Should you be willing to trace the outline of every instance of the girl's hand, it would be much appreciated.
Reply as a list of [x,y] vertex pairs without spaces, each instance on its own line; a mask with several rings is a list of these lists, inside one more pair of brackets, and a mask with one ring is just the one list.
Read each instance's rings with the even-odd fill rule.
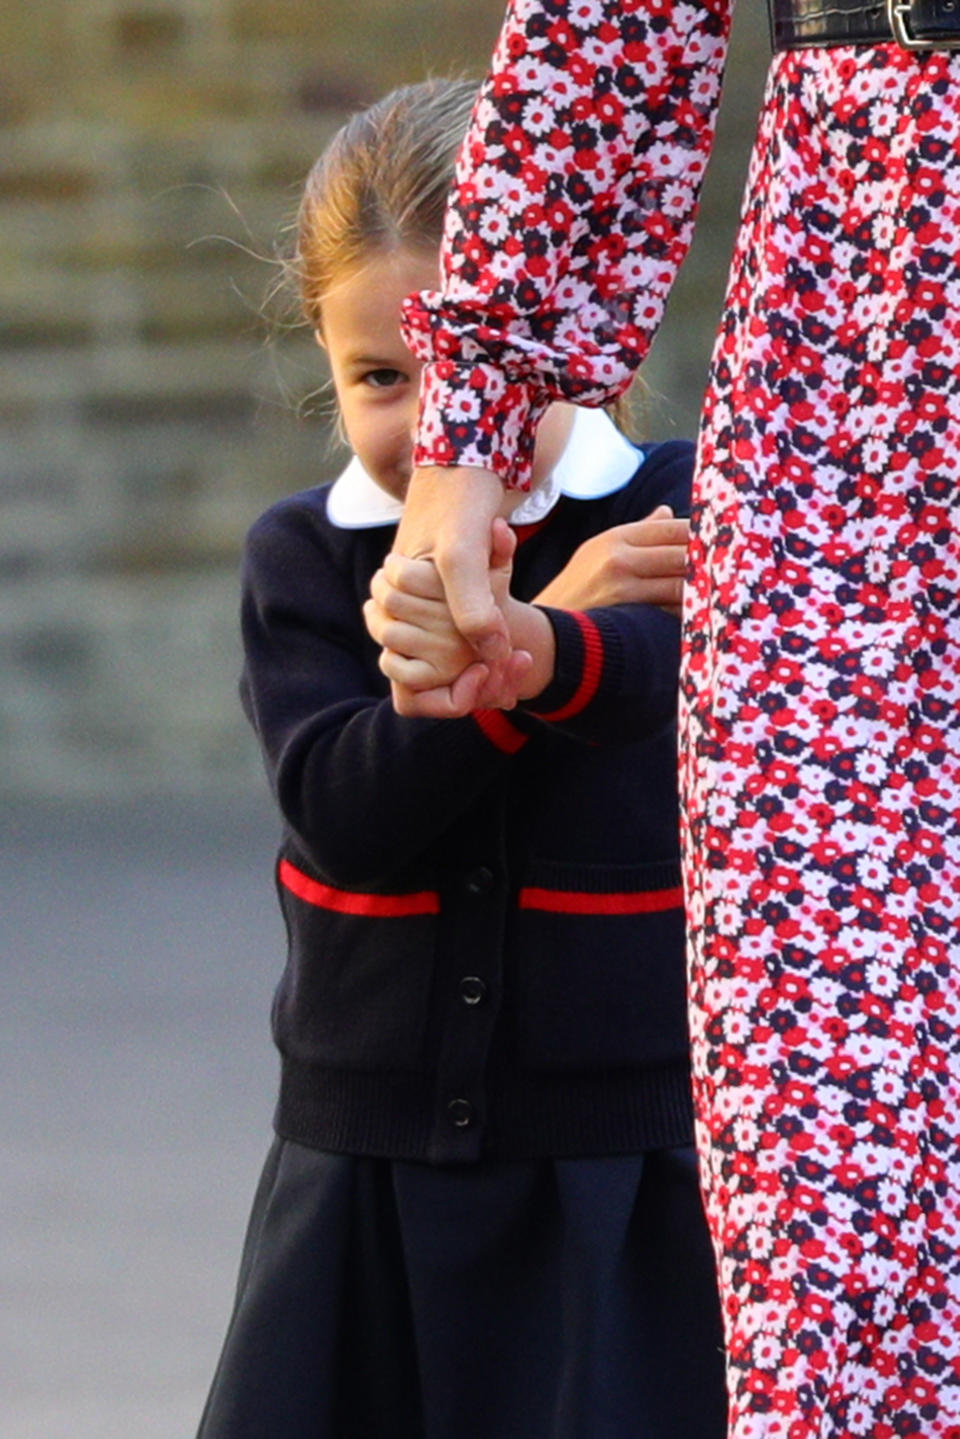
[[[364,619],[371,637],[382,647],[380,670],[390,678],[394,705],[399,714],[459,717],[482,705],[508,708],[515,704],[522,679],[530,671],[531,659],[524,650],[514,650],[504,665],[496,665],[497,679],[494,687],[489,666],[477,661],[476,652],[455,627],[440,574],[430,559],[408,559],[394,552],[389,555],[371,583],[371,597],[364,606]],[[501,610],[507,604],[516,537],[505,522],[497,519],[493,525],[488,580],[496,604]]]
[[443,583],[432,559],[413,560],[390,554],[371,582],[371,594],[364,606],[364,619],[370,635],[381,647],[380,669],[390,678],[415,691],[426,690],[451,683],[476,661],[476,653],[456,628],[444,595]]
[[687,519],[674,517],[671,508],[663,504],[642,520],[615,527],[590,538],[579,547],[565,567],[536,598],[535,603],[564,609],[580,609],[632,602],[656,605],[680,618],[689,524]]

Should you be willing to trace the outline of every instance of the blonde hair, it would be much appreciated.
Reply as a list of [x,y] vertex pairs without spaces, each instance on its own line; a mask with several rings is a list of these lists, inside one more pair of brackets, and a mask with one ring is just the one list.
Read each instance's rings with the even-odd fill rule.
[[[307,176],[296,222],[296,244],[292,264],[304,317],[313,328],[322,332],[322,303],[336,281],[371,253],[392,251],[405,246],[438,248],[442,239],[445,210],[459,152],[469,125],[477,95],[476,83],[466,80],[432,80],[396,89],[367,109],[352,116],[336,134]],[[629,434],[632,428],[626,394],[608,408],[617,424]]]
[[471,81],[435,80],[396,89],[364,112],[357,113],[341,128],[307,177],[297,219],[295,265],[303,311],[310,324],[320,329],[322,301],[337,279],[372,251],[390,251],[403,246],[440,247],[446,201],[453,179],[456,159],[470,120],[478,87]]

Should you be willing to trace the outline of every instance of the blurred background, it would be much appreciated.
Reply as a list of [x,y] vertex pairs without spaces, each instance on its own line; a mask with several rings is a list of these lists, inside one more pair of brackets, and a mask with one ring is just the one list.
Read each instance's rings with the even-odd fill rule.
[[[275,1078],[266,1014],[283,953],[269,870],[277,827],[237,697],[237,566],[245,529],[276,496],[330,478],[344,461],[332,438],[321,356],[306,333],[266,325],[260,314],[305,172],[345,113],[397,83],[452,71],[480,75],[502,20],[502,0],[313,0],[42,0],[0,12],[0,943],[4,996],[0,1040],[6,1101],[0,1126],[0,1345],[8,1367],[0,1393],[0,1430],[9,1439],[187,1439],[194,1429],[226,1323],[244,1222],[268,1136]],[[645,372],[640,421],[650,436],[693,435],[769,47],[760,0],[742,0],[698,236]]]

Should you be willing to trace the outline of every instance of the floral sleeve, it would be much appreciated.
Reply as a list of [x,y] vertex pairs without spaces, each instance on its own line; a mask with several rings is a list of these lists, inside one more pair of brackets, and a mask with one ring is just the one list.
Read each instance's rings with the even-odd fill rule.
[[443,290],[410,297],[404,314],[407,343],[425,363],[416,463],[492,467],[511,488],[527,487],[535,424],[547,403],[558,398],[599,406],[624,390],[658,327],[669,289],[688,247],[710,146],[728,33],[730,0],[512,0],[459,162],[443,251]]

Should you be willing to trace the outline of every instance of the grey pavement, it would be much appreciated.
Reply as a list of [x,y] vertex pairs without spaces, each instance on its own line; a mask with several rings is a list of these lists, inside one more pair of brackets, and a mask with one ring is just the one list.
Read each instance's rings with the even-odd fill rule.
[[249,799],[70,804],[8,803],[0,821],[0,1075],[5,1099],[0,1114],[0,1431],[6,1439],[191,1439],[226,1325],[247,1212],[269,1136],[277,1069],[267,1030],[270,997],[282,960],[282,935],[270,875],[277,825],[266,795]]

